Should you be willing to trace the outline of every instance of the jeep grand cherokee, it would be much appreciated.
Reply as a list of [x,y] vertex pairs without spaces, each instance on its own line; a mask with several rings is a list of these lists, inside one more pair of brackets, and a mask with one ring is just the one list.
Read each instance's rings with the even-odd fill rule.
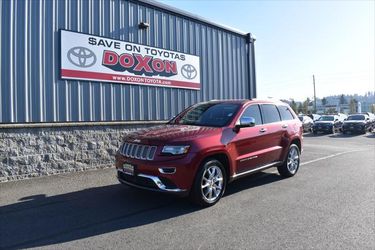
[[299,168],[302,145],[302,125],[297,116],[287,104],[280,102],[253,100],[227,100],[225,101],[211,101],[197,104],[188,108],[164,125],[137,131],[126,135],[116,157],[117,177],[121,183],[140,188],[157,191],[188,195],[194,203],[204,206],[214,205],[224,194],[227,184],[236,179],[272,167],[277,167],[279,174],[285,177],[290,177],[295,175]]

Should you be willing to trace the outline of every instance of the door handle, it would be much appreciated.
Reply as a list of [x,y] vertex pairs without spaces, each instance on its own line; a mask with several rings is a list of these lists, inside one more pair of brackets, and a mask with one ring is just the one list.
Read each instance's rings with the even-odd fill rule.
[[267,129],[266,128],[262,128],[258,131],[262,133],[263,133],[267,131]]
[[287,128],[289,126],[287,124],[283,124],[282,127],[283,128]]

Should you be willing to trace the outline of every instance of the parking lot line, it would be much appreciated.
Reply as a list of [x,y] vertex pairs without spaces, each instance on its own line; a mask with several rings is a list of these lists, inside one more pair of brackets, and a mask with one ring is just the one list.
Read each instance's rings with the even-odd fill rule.
[[[299,165],[302,166],[313,163],[319,161],[335,157],[341,155],[349,153],[357,152],[362,151],[364,150],[349,150],[351,151],[346,151],[337,153],[322,157],[312,160],[305,162],[303,162]],[[270,173],[279,173],[277,172],[279,171],[275,170]]]
[[312,160],[305,162],[303,162],[299,165],[301,166],[313,163],[319,161],[327,159],[338,156],[344,154],[356,152],[362,151],[364,150],[352,150],[350,151],[346,151],[338,153],[333,154],[326,156],[322,157]]

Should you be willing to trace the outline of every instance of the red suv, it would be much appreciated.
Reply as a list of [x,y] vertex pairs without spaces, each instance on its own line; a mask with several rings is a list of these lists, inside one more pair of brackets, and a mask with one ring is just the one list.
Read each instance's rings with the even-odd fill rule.
[[272,167],[277,167],[280,174],[285,177],[291,177],[297,173],[300,163],[300,153],[302,149],[302,137],[303,129],[300,120],[287,104],[280,102],[253,100],[226,100],[224,101],[211,101],[197,104],[188,108],[164,125],[136,131],[125,136],[123,142],[116,156],[116,165],[118,178],[121,183],[140,188],[157,191],[188,195],[194,202],[204,206],[214,205],[223,195],[227,184],[236,179]]

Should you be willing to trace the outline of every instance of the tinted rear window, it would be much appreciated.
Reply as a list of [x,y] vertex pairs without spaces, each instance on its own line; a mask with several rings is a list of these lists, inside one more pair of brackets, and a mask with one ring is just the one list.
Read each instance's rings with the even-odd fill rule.
[[270,123],[277,122],[281,120],[280,117],[278,110],[275,105],[269,104],[263,104],[262,106],[261,104],[262,114],[262,115],[264,123]]
[[261,116],[260,112],[259,105],[252,105],[248,107],[247,107],[245,111],[244,112],[241,117],[253,117],[255,120],[255,124],[257,125],[262,124]]
[[[284,120],[293,120],[294,118],[292,114],[287,106],[279,106],[278,108],[280,113],[281,119]],[[301,121],[303,121],[303,117],[302,116],[302,120],[301,119],[300,117],[300,119]]]

